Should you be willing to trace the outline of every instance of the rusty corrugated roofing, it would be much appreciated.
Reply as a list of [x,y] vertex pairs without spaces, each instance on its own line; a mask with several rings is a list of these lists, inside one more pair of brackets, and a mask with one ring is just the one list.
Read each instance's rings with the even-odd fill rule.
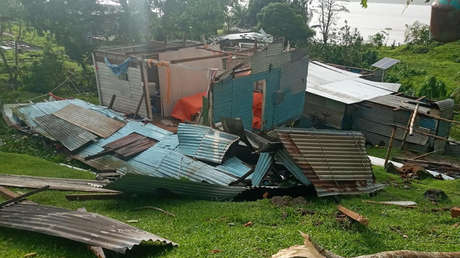
[[178,150],[183,154],[202,160],[221,164],[227,151],[231,145],[239,140],[238,136],[216,130],[206,126],[187,124],[181,123],[178,127],[178,134],[179,143]]
[[0,226],[4,227],[37,232],[49,235],[66,238],[72,240],[94,246],[99,246],[105,249],[120,253],[124,253],[135,246],[140,244],[145,241],[157,242],[163,244],[178,245],[169,240],[147,232],[110,218],[94,213],[79,211],[74,211],[56,207],[33,204],[16,204],[0,208]]
[[376,185],[372,170],[371,164],[365,149],[365,141],[364,137],[361,133],[348,131],[316,130],[308,130],[293,129],[289,130],[278,130],[278,134],[285,148],[297,166],[302,169],[303,173],[308,179],[314,185],[319,196],[342,194],[354,194],[366,192],[372,192],[383,187],[380,185]]
[[44,115],[46,116],[37,117],[34,119],[37,124],[57,141],[64,145],[68,150],[73,151],[83,146],[89,142],[96,140],[97,136],[79,127],[64,120],[53,115]]
[[70,104],[54,113],[54,115],[71,123],[87,130],[101,137],[106,138],[113,134],[125,125],[123,122],[110,118],[98,112],[87,109],[73,104]]

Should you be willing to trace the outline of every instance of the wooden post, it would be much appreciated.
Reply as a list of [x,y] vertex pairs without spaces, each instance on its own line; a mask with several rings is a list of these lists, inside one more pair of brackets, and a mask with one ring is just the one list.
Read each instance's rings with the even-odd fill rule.
[[384,167],[386,167],[388,161],[391,153],[393,143],[396,132],[396,127],[393,127],[392,130],[391,136],[388,145],[385,157]]
[[98,69],[96,60],[94,52],[93,51],[92,56],[91,54],[92,58],[94,69],[96,81],[96,83],[98,94],[99,104],[102,105],[103,105],[102,91],[101,88],[98,72]]
[[110,101],[108,108],[111,109],[112,109],[113,106],[116,98],[116,96],[117,95],[113,94]]
[[410,133],[411,136],[413,133],[413,123],[414,125],[416,115],[418,111],[419,104],[417,103],[416,107],[415,107],[414,111],[411,116],[406,127],[404,135],[400,149],[402,150],[404,148],[406,141],[407,137]]
[[140,62],[144,85],[144,95],[146,110],[148,119],[153,119],[152,109],[151,106],[150,99],[150,95],[148,85],[148,76],[146,67],[144,59],[143,58]]

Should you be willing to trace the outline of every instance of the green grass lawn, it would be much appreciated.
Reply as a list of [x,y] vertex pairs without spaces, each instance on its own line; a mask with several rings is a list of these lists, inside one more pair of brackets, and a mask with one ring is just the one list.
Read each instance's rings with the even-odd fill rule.
[[[460,181],[441,181],[430,179],[415,182],[406,190],[398,177],[388,174],[379,168],[373,168],[378,181],[392,184],[372,198],[367,195],[351,197],[341,197],[340,203],[368,217],[370,221],[368,228],[358,224],[341,224],[335,220],[337,203],[331,198],[317,198],[313,196],[306,196],[308,204],[299,206],[276,207],[267,199],[249,202],[217,202],[153,197],[131,196],[115,200],[103,200],[80,202],[70,202],[65,199],[65,191],[47,191],[33,195],[30,199],[41,204],[57,206],[72,209],[84,207],[88,210],[123,221],[135,219],[140,221],[132,225],[179,243],[179,247],[170,249],[153,246],[138,248],[129,252],[128,257],[204,257],[208,256],[225,257],[269,257],[280,249],[304,242],[297,231],[307,232],[319,244],[341,255],[350,256],[373,253],[387,250],[408,249],[426,251],[458,251],[460,244],[460,230],[452,226],[460,220],[451,218],[449,212],[430,212],[433,207],[448,207],[460,204]],[[22,257],[25,253],[35,252],[41,257],[93,257],[84,245],[72,241],[19,230],[0,228],[0,257]],[[0,173],[79,178],[94,178],[92,174],[63,167],[48,161],[22,154],[15,154],[0,152]],[[420,205],[415,209],[408,209],[363,203],[361,199],[384,200],[414,200]],[[442,189],[448,194],[449,200],[436,206],[423,198],[424,191],[430,188]],[[151,210],[132,211],[134,208],[148,205],[159,207],[175,214],[175,218],[159,212]],[[302,215],[299,208],[316,211],[314,215]],[[253,222],[253,227],[243,227],[249,221]],[[211,250],[221,250],[217,253],[212,255]],[[21,189],[12,189],[24,192],[29,190]]]

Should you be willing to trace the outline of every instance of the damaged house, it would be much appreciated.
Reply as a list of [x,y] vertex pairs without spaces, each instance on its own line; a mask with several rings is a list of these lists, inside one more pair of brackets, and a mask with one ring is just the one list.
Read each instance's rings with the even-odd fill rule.
[[[313,60],[309,65],[304,111],[303,115],[308,126],[320,128],[326,128],[361,131],[366,138],[367,142],[373,145],[387,145],[391,136],[393,127],[396,127],[395,140],[395,146],[400,146],[404,139],[409,149],[421,152],[432,150],[444,152],[447,142],[438,137],[448,139],[451,124],[447,121],[452,120],[454,103],[451,99],[435,102],[421,98],[417,99],[400,95],[398,91],[400,84],[377,82],[360,78],[360,74],[347,71]],[[416,109],[416,116],[414,121],[415,131],[412,135],[405,135],[408,123]]]

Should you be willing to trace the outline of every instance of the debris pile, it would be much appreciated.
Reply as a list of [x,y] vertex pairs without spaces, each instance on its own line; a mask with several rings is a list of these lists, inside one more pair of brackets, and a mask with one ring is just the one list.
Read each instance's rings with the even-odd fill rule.
[[230,199],[244,192],[255,188],[278,189],[313,185],[318,196],[369,193],[382,189],[383,185],[375,183],[370,161],[365,150],[365,139],[359,132],[295,129],[276,129],[266,134],[257,134],[243,129],[234,121],[224,121],[222,130],[201,125],[180,123],[175,134],[152,124],[133,120],[108,108],[91,104],[77,99],[66,100],[11,106],[5,106],[4,113],[8,113],[8,123],[24,131],[39,134],[66,147],[72,157],[94,168],[99,172],[120,175],[120,178],[111,176],[114,180],[103,187],[124,192],[153,193],[159,191],[197,198],[215,200]]

